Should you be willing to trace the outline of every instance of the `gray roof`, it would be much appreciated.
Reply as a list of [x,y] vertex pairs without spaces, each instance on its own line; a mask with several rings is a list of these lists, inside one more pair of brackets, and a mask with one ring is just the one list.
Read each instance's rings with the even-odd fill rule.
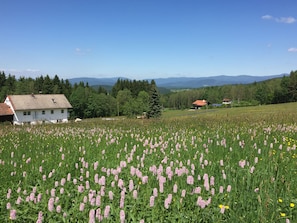
[[61,109],[72,108],[71,104],[69,102],[65,96],[66,95],[60,94],[33,94],[29,95],[9,95],[8,97],[15,111],[20,110],[33,110],[52,109]]

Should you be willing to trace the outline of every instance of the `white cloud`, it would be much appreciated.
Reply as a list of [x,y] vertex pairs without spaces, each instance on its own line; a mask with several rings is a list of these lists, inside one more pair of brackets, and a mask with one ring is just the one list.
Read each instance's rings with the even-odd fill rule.
[[296,22],[296,19],[293,17],[280,17],[282,18],[277,18],[275,19],[277,22],[290,24]]
[[84,55],[90,52],[92,50],[88,49],[75,48],[75,53],[78,55]]
[[282,23],[291,24],[296,22],[297,20],[293,17],[289,16],[291,17],[279,17],[281,18],[274,17],[270,15],[265,15],[261,17],[262,19],[267,20],[273,20],[277,22]]
[[263,18],[261,19],[268,20],[273,19],[273,16],[269,15],[265,15],[261,17]]
[[33,69],[29,68],[24,71],[31,72],[39,72],[41,71],[37,69]]
[[290,48],[289,47],[288,52],[297,52],[297,48]]

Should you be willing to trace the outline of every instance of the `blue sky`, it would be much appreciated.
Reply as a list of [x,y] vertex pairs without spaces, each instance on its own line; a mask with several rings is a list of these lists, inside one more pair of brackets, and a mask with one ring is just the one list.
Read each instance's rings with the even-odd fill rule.
[[137,79],[164,77],[201,77],[221,75],[251,75],[260,76],[287,73],[293,70],[297,70],[297,0],[250,0],[246,1],[232,0],[24,0],[0,0],[1,13],[0,26],[1,31],[0,40],[0,71],[17,76],[36,77],[41,75],[58,76],[62,78],[83,77],[125,77]]

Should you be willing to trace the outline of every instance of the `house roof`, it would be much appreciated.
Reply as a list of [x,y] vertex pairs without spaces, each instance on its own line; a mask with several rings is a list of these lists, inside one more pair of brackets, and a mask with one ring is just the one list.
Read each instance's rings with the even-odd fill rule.
[[13,112],[8,105],[4,103],[0,103],[0,116],[6,116],[13,115]]
[[207,101],[205,100],[197,100],[192,103],[192,104],[196,106],[203,106],[207,105]]
[[71,104],[69,102],[65,96],[66,95],[60,94],[33,94],[29,95],[9,95],[8,98],[10,101],[14,110],[16,111],[19,110],[31,110],[50,109],[55,109],[72,108]]

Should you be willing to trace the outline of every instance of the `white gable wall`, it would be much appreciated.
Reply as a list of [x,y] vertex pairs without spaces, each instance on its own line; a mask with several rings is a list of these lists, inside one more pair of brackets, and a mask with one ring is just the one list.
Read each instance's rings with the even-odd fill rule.
[[68,109],[52,109],[50,110],[36,110],[20,111],[16,111],[14,117],[14,121],[18,122],[19,123],[25,123],[44,122],[53,122],[51,123],[63,122],[68,119]]

